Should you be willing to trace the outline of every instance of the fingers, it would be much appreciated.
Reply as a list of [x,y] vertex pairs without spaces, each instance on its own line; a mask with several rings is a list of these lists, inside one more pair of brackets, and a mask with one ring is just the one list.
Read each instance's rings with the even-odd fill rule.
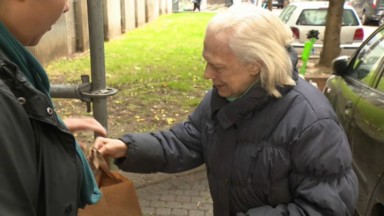
[[128,148],[126,144],[120,140],[101,137],[97,137],[95,141],[94,146],[102,155],[106,156],[110,156],[114,158],[118,158],[125,157],[127,154]]
[[94,147],[99,151],[102,153],[105,153],[106,149],[105,146],[108,142],[109,138],[99,137],[97,137],[94,143]]
[[105,136],[107,135],[107,131],[96,119],[89,117],[83,117],[81,118],[68,118],[64,120],[63,120],[66,125],[70,131],[75,132],[75,131],[86,130],[94,131],[96,133],[100,136]]
[[101,136],[105,136],[107,135],[107,131],[96,119],[92,118],[85,118],[84,120],[83,118],[84,124],[83,126],[86,127],[83,129],[86,129],[91,130],[95,132]]

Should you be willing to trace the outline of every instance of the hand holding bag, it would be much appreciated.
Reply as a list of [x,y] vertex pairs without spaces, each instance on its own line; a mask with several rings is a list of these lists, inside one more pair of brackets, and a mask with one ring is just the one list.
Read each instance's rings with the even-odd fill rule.
[[93,205],[88,205],[83,209],[79,209],[78,216],[142,216],[142,214],[134,186],[132,182],[117,171],[111,171],[107,163],[102,155],[96,149],[92,149],[89,157],[89,161],[91,166],[94,171],[95,177],[99,187],[102,193],[102,196],[99,202]]

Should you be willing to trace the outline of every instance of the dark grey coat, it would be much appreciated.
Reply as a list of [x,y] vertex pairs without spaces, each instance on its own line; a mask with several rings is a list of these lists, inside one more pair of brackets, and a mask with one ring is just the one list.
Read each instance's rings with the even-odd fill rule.
[[205,163],[216,216],[225,216],[243,213],[260,216],[273,215],[282,215],[339,216],[352,215],[358,194],[357,178],[351,166],[352,162],[351,153],[347,139],[330,104],[320,91],[307,82],[300,78],[293,89],[282,89],[283,97],[279,99],[271,98],[259,87],[255,86],[243,97],[231,103],[220,97],[215,90],[208,92],[201,103],[186,122],[176,125],[169,130],[151,133],[128,134],[121,138],[128,146],[128,156],[119,160],[115,162],[121,169],[132,172],[148,173],[153,172],[179,172],[191,169]]
[[24,76],[13,63],[7,61],[0,51],[0,159],[0,215],[9,216],[75,216],[79,205],[80,189],[80,184],[82,176],[82,165],[76,153],[74,137],[58,119],[48,97],[29,84]]

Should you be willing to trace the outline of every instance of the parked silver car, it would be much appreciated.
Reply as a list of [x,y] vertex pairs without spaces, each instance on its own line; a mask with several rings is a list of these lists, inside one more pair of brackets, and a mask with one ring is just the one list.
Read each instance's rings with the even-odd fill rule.
[[368,22],[373,21],[380,25],[384,23],[384,0],[350,0],[348,4],[350,4],[355,9],[361,20],[361,21],[364,25],[370,23]]
[[[326,18],[329,2],[327,1],[299,1],[297,2],[293,2],[286,6],[279,15],[282,21],[291,28],[295,38],[293,45],[297,51],[299,55],[302,53],[307,37],[308,32],[312,30],[316,30],[319,32],[318,39],[313,46],[312,57],[317,57],[319,56],[323,46]],[[340,47],[342,49],[340,55],[346,55],[350,56],[361,44],[364,38],[364,30],[359,18],[352,6],[345,4],[344,7],[340,37],[341,42]]]

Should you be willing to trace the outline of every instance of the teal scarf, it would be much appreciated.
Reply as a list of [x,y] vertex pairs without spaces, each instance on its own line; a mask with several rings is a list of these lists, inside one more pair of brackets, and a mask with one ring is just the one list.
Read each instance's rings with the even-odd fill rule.
[[259,81],[255,81],[257,82],[251,84],[248,88],[241,96],[237,97],[230,97],[225,99],[229,102],[232,102],[242,97],[248,93],[251,88],[252,90],[252,87],[256,85],[256,83],[260,82]]
[[[48,77],[44,69],[41,65],[31,53],[18,41],[12,35],[0,21],[0,47],[6,54],[9,59],[17,65],[27,78],[30,83],[37,89],[46,95],[50,100],[51,104],[53,104],[50,97],[50,85]],[[94,178],[93,173],[84,154],[83,153],[79,145],[76,143],[76,147],[77,153],[83,164],[84,175],[81,187],[80,207],[83,207],[87,204],[93,204],[97,202],[101,197],[101,193]]]

